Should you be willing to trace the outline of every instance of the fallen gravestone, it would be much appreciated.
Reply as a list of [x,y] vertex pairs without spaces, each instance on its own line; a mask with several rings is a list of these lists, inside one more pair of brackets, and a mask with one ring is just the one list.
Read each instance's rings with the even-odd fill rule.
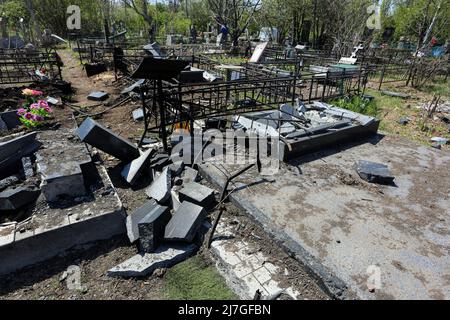
[[133,243],[139,239],[139,230],[138,226],[139,222],[147,216],[147,215],[160,207],[157,202],[153,199],[149,201],[141,207],[137,209],[129,215],[127,216],[126,223],[127,234],[131,243]]
[[168,241],[192,242],[199,228],[205,220],[206,216],[206,212],[204,208],[189,202],[183,201],[180,206],[166,227],[165,232],[165,239]]
[[150,168],[157,171],[162,171],[170,162],[171,161],[169,156],[166,154],[157,154],[156,156],[151,159]]
[[87,98],[88,100],[97,101],[104,101],[108,99],[109,98],[109,94],[104,92],[91,92]]
[[171,183],[171,172],[167,166],[158,178],[157,176],[155,180],[146,191],[146,193],[149,197],[154,199],[160,203],[163,203],[170,199]]
[[142,108],[141,108],[134,110],[132,113],[134,121],[140,121],[144,119],[144,112]]
[[94,63],[92,64],[88,63],[84,65],[86,71],[87,77],[90,77],[107,71],[106,65],[103,63]]
[[196,204],[205,208],[210,208],[214,204],[215,200],[214,190],[195,182],[185,183],[184,188],[180,190],[180,202],[187,201]]
[[6,178],[12,174],[16,168],[20,166],[21,159],[25,156],[32,154],[40,148],[42,144],[36,140],[37,133],[35,132],[29,134],[23,135],[0,144],[0,179]]
[[174,163],[169,166],[169,170],[170,170],[173,177],[175,177],[180,176],[184,169],[185,165],[183,161],[179,161]]
[[146,45],[143,48],[146,53],[150,55],[154,58],[164,58],[164,54],[162,53],[161,48],[158,43],[154,42],[154,43]]
[[199,172],[196,170],[190,167],[186,167],[181,177],[182,179],[184,184],[188,184],[192,182],[198,182],[199,180]]
[[11,130],[21,125],[22,124],[18,115],[17,116],[17,111],[8,111],[0,114],[0,118],[3,120],[7,127],[7,129]]
[[263,55],[268,45],[268,42],[264,42],[257,45],[249,61],[251,63],[258,63]]
[[36,164],[37,170],[41,178],[41,187],[42,193],[48,202],[55,202],[62,198],[70,197],[74,198],[86,196],[88,192],[86,185],[85,178],[87,179],[92,172],[91,168],[95,167],[91,157],[85,145],[75,140],[70,140],[73,135],[70,130],[60,130],[58,139],[55,142],[53,135],[47,131],[39,134],[39,138],[46,146],[36,153]]
[[169,268],[185,260],[193,254],[198,247],[194,245],[179,245],[175,246],[162,246],[157,249],[155,253],[141,255],[139,254],[117,266],[107,271],[107,275],[111,277],[144,277],[152,274],[156,269]]
[[431,141],[437,144],[444,145],[446,145],[447,144],[449,140],[445,138],[439,137],[435,137],[431,138]]
[[395,92],[387,91],[382,91],[381,94],[384,95],[385,95],[398,98],[407,99],[411,98],[411,96],[407,94]]
[[387,165],[366,161],[358,161],[355,165],[355,169],[361,178],[366,181],[370,183],[388,184],[392,184],[395,178],[391,173]]
[[52,105],[57,105],[59,104],[59,100],[55,98],[52,97],[48,97],[46,101],[48,101],[46,102]]
[[192,68],[192,66],[190,70],[185,70],[180,73],[179,80],[182,83],[200,83],[205,82],[204,75],[204,70],[196,69],[198,68]]
[[0,193],[0,210],[17,210],[33,202],[38,198],[40,194],[40,190],[35,188],[30,188],[21,187],[17,188],[13,188],[7,189]]
[[403,125],[407,125],[410,121],[410,119],[408,118],[401,118],[396,122],[399,124]]
[[144,138],[142,141],[142,145],[146,145],[155,144],[159,142],[155,139],[148,138]]
[[156,151],[154,149],[150,149],[145,152],[138,158],[134,160],[129,164],[125,166],[121,173],[122,176],[130,185],[134,185],[145,170],[148,169],[148,165],[150,161],[150,159]]
[[0,132],[4,132],[9,130],[7,125],[0,116]]
[[87,118],[80,126],[77,130],[77,134],[82,141],[107,153],[123,161],[132,161],[140,156],[138,148],[126,140],[118,136],[111,131],[97,123],[92,118]]
[[144,218],[139,221],[138,226],[141,253],[151,253],[155,251],[161,243],[164,238],[165,228],[171,218],[171,215],[168,207],[165,207],[157,205],[154,210],[147,214]]

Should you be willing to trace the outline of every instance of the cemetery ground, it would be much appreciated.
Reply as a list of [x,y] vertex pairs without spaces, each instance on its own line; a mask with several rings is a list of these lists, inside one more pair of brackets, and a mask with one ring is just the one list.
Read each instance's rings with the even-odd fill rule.
[[[216,271],[215,260],[206,249],[202,248],[197,255],[174,267],[167,269],[159,269],[150,276],[139,279],[126,278],[118,279],[107,276],[107,271],[116,265],[136,255],[136,246],[130,245],[127,236],[119,236],[112,239],[77,248],[46,262],[24,269],[0,279],[0,299],[199,299],[237,299],[224,278]],[[133,142],[137,142],[143,131],[142,124],[133,120],[132,111],[140,107],[140,101],[132,101],[116,107],[111,102],[101,103],[87,100],[88,94],[94,90],[107,92],[113,101],[118,97],[121,89],[120,83],[115,82],[113,72],[106,72],[88,79],[77,58],[68,49],[59,52],[65,64],[63,71],[63,78],[71,82],[76,91],[72,96],[65,97],[70,103],[56,108],[55,119],[62,127],[72,128],[74,115],[78,126],[88,114],[119,135]],[[390,135],[398,136],[415,141],[427,146],[431,146],[430,138],[437,136],[450,138],[448,126],[444,119],[443,113],[437,112],[430,118],[424,116],[424,110],[416,107],[430,103],[435,93],[441,93],[441,100],[449,102],[449,82],[421,91],[409,88],[390,86],[382,89],[410,94],[411,98],[406,100],[383,95],[370,84],[366,92],[374,97],[378,117],[381,119],[381,131]],[[331,298],[318,284],[305,268],[273,241],[260,226],[230,203],[227,207],[227,217],[223,223],[235,230],[239,241],[251,242],[258,252],[270,257],[272,262],[282,266],[288,271],[289,277],[285,280],[299,293],[298,297],[304,299],[327,299]],[[130,213],[144,204],[147,200],[145,193],[137,191],[147,187],[140,185],[133,188],[123,182],[119,160],[100,151],[105,166],[126,212]],[[80,266],[82,290],[74,291],[68,289],[62,275],[70,265]],[[429,188],[439,188],[439,183],[429,179]],[[409,118],[408,124],[397,123],[402,118]],[[330,175],[339,173],[330,168]],[[448,151],[448,146],[441,146],[444,152]],[[216,212],[211,212],[210,217],[215,216]]]
[[[0,299],[39,300],[126,300],[191,299],[195,300],[210,299],[226,300],[238,298],[215,267],[215,261],[207,249],[201,249],[197,255],[169,269],[158,269],[151,276],[142,278],[112,278],[107,275],[107,271],[116,265],[136,255],[136,245],[130,245],[128,237],[124,235],[112,239],[74,248],[63,254],[43,263],[36,264],[0,278]],[[55,120],[63,127],[71,128],[74,114],[77,122],[81,123],[78,117],[88,113],[119,135],[134,142],[142,135],[142,124],[133,120],[132,111],[140,106],[139,102],[131,102],[112,109],[110,105],[91,101],[85,98],[94,90],[108,92],[112,98],[118,97],[121,90],[119,84],[115,83],[112,71],[88,78],[75,55],[68,50],[59,52],[64,62],[63,77],[71,82],[75,91],[73,95],[64,97],[69,103],[63,107],[56,107]],[[254,221],[230,203],[227,207],[228,218],[225,223],[235,226],[242,226],[237,236],[238,241],[244,239],[257,247],[259,251],[271,257],[271,262],[277,263],[289,271],[288,283],[295,286],[300,298],[313,300],[330,298],[325,292],[300,264],[281,249],[268,236]],[[102,159],[126,212],[130,213],[148,201],[142,186],[131,187],[122,182],[120,160],[101,152]],[[82,290],[68,290],[63,274],[71,264],[80,266]],[[215,216],[217,210],[209,215]]]

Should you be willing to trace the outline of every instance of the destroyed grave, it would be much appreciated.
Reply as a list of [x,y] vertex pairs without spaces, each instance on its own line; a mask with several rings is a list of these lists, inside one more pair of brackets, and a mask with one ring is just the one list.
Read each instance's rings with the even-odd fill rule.
[[[445,258],[428,254],[445,252],[445,242],[439,236],[447,208],[445,180],[424,187],[450,161],[445,153],[379,133],[380,119],[337,107],[326,101],[352,93],[369,100],[364,94],[369,71],[355,66],[357,53],[326,67],[310,65],[307,72],[288,72],[268,45],[257,46],[250,62],[240,66],[214,62],[214,55],[173,56],[174,52],[152,43],[136,50],[131,57],[103,45],[100,55],[90,62],[110,67],[92,71],[85,65],[86,76],[98,79],[83,99],[96,103],[85,108],[63,95],[61,79],[37,79],[47,103],[55,108],[42,126],[28,129],[17,113],[22,102],[21,89],[4,89],[7,107],[0,117],[0,274],[6,275],[63,254],[72,248],[125,234],[135,254],[108,267],[107,277],[146,279],[206,250],[227,282],[243,298],[252,300],[259,291],[264,299],[278,299],[283,293],[291,299],[301,299],[301,293],[288,277],[291,271],[270,260],[270,253],[258,251],[248,239],[235,240],[240,226],[227,213],[228,201],[243,211],[280,250],[289,252],[294,261],[304,268],[328,297],[340,299],[429,298],[432,292],[447,294],[441,284],[445,276]],[[368,290],[364,278],[367,268],[374,264],[382,266],[391,282],[381,291]],[[128,198],[141,197],[144,203],[130,207],[122,202],[120,189],[127,189]],[[231,141],[223,142],[210,136],[211,130],[221,134],[229,130],[235,135]],[[101,84],[102,73],[115,74],[114,90]],[[269,149],[269,159],[261,158],[261,150],[250,147],[256,141]],[[121,123],[132,122],[140,133],[129,132]],[[222,154],[243,161],[223,162]],[[112,125],[108,118],[114,112],[120,115]],[[296,57],[287,59],[287,64],[299,64]],[[403,280],[395,285],[394,276]],[[422,280],[414,276],[419,272]]]

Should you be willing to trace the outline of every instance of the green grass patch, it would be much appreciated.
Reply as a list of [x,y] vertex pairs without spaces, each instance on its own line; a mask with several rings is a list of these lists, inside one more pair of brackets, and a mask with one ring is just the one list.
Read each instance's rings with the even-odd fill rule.
[[437,81],[431,84],[423,86],[420,90],[421,91],[427,93],[431,95],[438,95],[442,96],[443,99],[446,99],[450,98],[450,80],[445,81],[441,80],[442,81]]
[[331,104],[337,107],[355,112],[366,115],[374,117],[378,117],[379,111],[377,105],[374,101],[370,101],[362,97],[358,96],[351,97],[346,97],[336,100],[332,101]]
[[177,265],[169,270],[164,279],[164,288],[167,298],[173,300],[230,300],[237,299],[236,295],[231,290],[226,284],[224,280],[214,267],[207,266],[200,257],[194,257],[186,261]]

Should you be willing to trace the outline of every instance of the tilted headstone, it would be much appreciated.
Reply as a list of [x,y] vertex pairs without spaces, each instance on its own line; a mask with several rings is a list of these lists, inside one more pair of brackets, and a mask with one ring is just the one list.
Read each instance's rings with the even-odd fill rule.
[[180,206],[166,227],[165,232],[165,239],[169,241],[187,242],[191,242],[193,241],[198,230],[202,224],[206,217],[206,212],[204,208],[195,204],[185,201],[180,204]]
[[138,148],[128,141],[118,136],[108,129],[99,124],[89,117],[79,127],[76,132],[79,137],[82,141],[119,159],[125,161],[131,161],[139,157],[140,155]]

